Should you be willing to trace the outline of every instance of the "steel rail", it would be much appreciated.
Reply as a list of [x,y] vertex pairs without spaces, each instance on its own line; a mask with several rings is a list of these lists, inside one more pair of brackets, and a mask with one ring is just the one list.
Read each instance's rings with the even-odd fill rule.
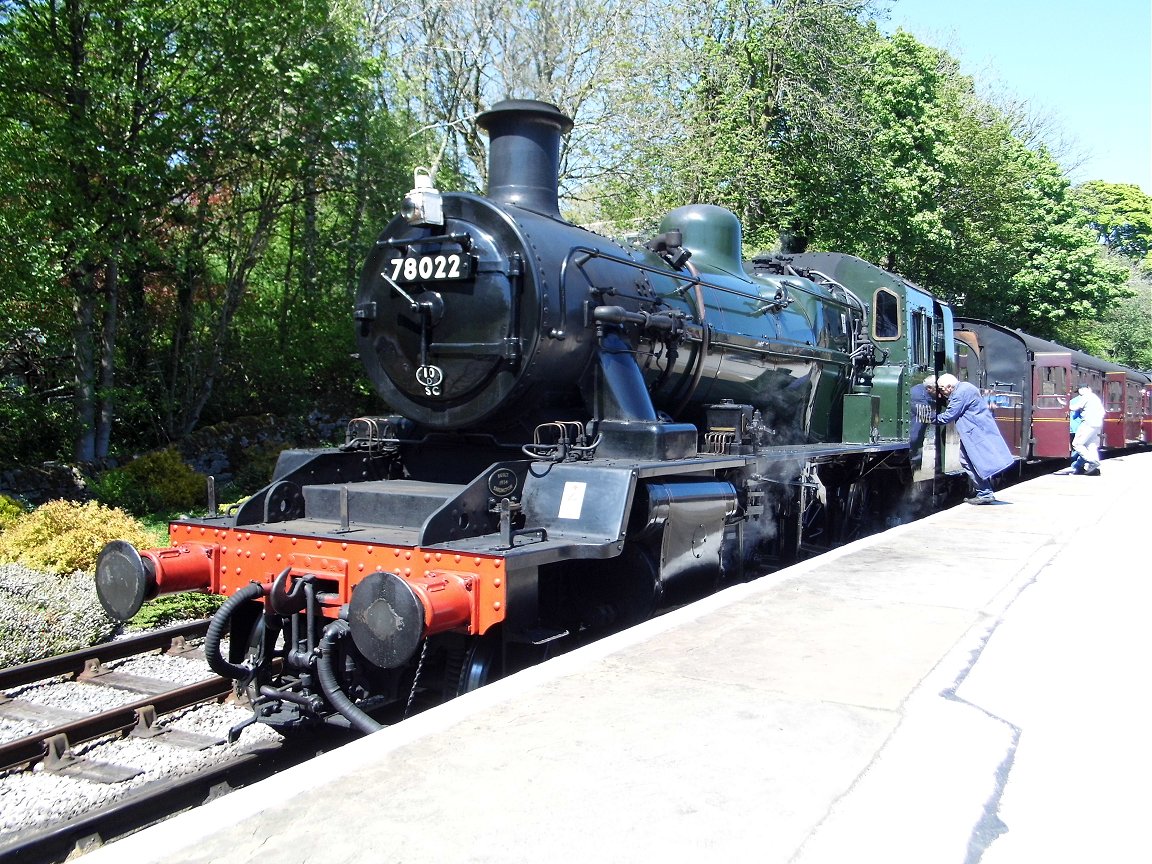
[[65,736],[70,746],[107,735],[132,729],[141,723],[142,711],[151,707],[158,714],[170,713],[185,707],[227,697],[232,691],[232,680],[216,676],[191,685],[183,686],[161,694],[151,695],[133,702],[67,723],[58,725],[0,745],[0,771],[36,763],[49,753],[49,740],[61,735]]
[[192,774],[162,779],[136,790],[124,797],[44,827],[23,831],[0,840],[0,864],[56,864],[74,859],[79,855],[148,826],[163,821],[179,811],[196,807],[221,794],[249,784],[305,760],[315,754],[315,750],[296,748],[289,754],[278,744],[270,744],[246,752],[229,761],[202,769]]
[[204,636],[208,628],[209,620],[200,620],[154,630],[72,652],[6,668],[0,670],[0,690],[9,689],[56,676],[74,674],[83,670],[87,662],[92,660],[109,661],[141,654],[160,649],[167,649],[179,640]]

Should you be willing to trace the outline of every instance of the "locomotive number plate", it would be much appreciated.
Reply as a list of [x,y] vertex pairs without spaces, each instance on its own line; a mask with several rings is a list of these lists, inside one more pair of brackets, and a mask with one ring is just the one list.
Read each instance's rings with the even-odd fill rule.
[[468,279],[472,276],[472,256],[464,253],[455,252],[396,257],[388,259],[388,266],[385,273],[394,283],[409,283],[435,281],[452,281]]

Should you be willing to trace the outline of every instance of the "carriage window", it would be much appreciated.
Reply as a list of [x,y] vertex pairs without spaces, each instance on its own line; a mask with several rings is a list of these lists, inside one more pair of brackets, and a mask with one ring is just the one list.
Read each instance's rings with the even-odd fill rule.
[[1120,382],[1114,381],[1108,381],[1106,384],[1106,407],[1108,411],[1122,411],[1123,401]]
[[1058,394],[1062,396],[1068,393],[1067,384],[1067,370],[1063,367],[1045,367],[1044,372],[1044,377],[1041,383],[1041,395],[1045,395]]
[[900,333],[899,319],[899,297],[894,293],[885,289],[880,289],[875,292],[873,300],[874,319],[873,324],[873,335],[875,339],[892,340],[899,338]]
[[1009,391],[994,390],[987,395],[986,399],[988,406],[997,409],[1011,410],[1014,411],[1020,408],[1023,403],[1023,395]]

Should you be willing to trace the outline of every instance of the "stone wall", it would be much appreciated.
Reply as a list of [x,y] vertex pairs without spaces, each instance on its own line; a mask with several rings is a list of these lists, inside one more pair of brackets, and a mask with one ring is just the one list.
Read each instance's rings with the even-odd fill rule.
[[[182,457],[196,472],[216,478],[217,488],[235,479],[248,487],[247,492],[252,492],[269,481],[276,456],[281,449],[331,446],[343,443],[347,421],[314,413],[304,418],[285,419],[268,415],[241,418],[198,430],[176,446]],[[61,499],[83,502],[91,498],[87,478],[101,469],[115,467],[115,462],[99,466],[81,466],[51,462],[0,472],[0,493],[17,498],[35,507],[50,500]]]
[[32,506],[38,506],[51,500],[62,499],[83,502],[91,498],[86,477],[78,466],[55,462],[48,462],[38,466],[26,467],[0,472],[0,493],[20,500]]

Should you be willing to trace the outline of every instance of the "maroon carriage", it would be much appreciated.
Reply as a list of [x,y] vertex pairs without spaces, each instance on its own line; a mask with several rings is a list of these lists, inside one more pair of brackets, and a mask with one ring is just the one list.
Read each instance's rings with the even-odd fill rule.
[[954,319],[958,376],[975,384],[985,394],[1008,446],[1019,459],[1068,459],[1070,448],[1069,401],[1079,387],[1086,384],[1101,397],[1107,412],[1101,444],[1103,448],[1117,449],[1152,440],[1152,399],[1148,375],[988,321],[958,317]]

